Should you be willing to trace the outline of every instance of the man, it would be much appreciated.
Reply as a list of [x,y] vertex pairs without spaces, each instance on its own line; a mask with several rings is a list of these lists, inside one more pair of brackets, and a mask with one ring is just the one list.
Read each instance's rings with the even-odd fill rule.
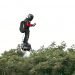
[[24,21],[21,21],[20,26],[20,31],[23,33],[25,33],[25,36],[23,41],[23,45],[26,46],[28,45],[29,33],[29,31],[30,33],[29,28],[36,25],[36,23],[32,24],[31,25],[31,21],[32,21],[34,17],[33,14],[28,14],[28,15]]

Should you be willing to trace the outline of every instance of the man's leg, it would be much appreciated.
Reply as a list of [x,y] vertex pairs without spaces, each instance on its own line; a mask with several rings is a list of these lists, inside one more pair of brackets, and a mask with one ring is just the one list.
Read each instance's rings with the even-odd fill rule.
[[29,34],[29,30],[27,30],[26,32],[25,30],[25,35],[23,43],[27,45],[28,45]]

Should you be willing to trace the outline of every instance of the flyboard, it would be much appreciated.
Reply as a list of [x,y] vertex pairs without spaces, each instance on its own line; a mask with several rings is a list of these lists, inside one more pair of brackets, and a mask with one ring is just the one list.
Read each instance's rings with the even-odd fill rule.
[[28,43],[27,45],[22,43],[21,45],[21,49],[24,51],[29,51],[33,48],[31,48],[31,44]]

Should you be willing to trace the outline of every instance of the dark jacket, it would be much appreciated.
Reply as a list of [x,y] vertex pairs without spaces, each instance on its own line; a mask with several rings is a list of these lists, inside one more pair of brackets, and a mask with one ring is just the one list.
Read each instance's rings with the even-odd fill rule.
[[27,19],[23,21],[21,21],[20,26],[20,32],[23,33],[27,30],[29,30],[29,26],[30,27],[34,25],[29,22],[31,21],[28,21]]

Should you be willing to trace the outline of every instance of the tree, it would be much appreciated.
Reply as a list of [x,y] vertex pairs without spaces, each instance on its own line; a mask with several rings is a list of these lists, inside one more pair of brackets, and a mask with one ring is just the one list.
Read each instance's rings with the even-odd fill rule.
[[[30,56],[29,57],[25,57],[22,55],[25,55],[21,52],[20,48],[18,49],[12,49],[8,51],[5,51],[0,57],[0,75],[75,75],[75,49],[73,45],[71,48],[67,48],[67,50],[65,50],[66,44],[64,43],[60,43],[62,44],[57,46],[55,43],[52,43],[51,45],[46,48],[45,49],[43,45],[39,50],[36,51],[35,49],[34,51],[30,52]],[[20,50],[19,51],[19,52],[16,51]]]

